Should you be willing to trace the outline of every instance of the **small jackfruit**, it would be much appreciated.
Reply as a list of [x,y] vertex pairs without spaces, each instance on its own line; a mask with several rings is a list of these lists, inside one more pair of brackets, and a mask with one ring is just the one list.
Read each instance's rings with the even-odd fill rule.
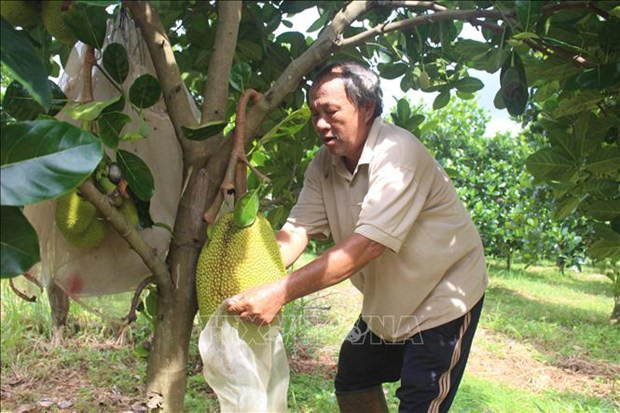
[[39,13],[38,2],[34,1],[18,0],[2,0],[0,7],[0,15],[14,27],[30,28],[36,25],[39,21]]
[[237,227],[233,220],[233,213],[227,213],[220,218],[214,226],[211,238],[202,250],[197,264],[196,279],[197,294],[200,316],[205,323],[221,303],[227,298],[249,288],[269,283],[280,279],[286,272],[274,233],[269,223],[263,215],[259,214],[253,224],[244,228]]
[[134,228],[139,228],[139,217],[138,213],[137,208],[133,200],[129,199],[124,199],[124,200],[119,209],[119,210],[125,217]]
[[42,9],[41,14],[44,26],[51,35],[58,40],[65,43],[71,44],[75,43],[77,39],[72,32],[66,23],[63,16],[66,12],[62,12],[64,1],[46,0],[41,2]]
[[103,219],[95,218],[87,229],[83,232],[79,234],[63,234],[70,243],[77,247],[85,249],[97,248],[104,240],[107,233],[107,224]]
[[80,234],[86,230],[92,223],[96,215],[96,209],[91,203],[84,199],[74,190],[58,198],[55,213],[55,222],[61,232],[66,235],[75,235]]

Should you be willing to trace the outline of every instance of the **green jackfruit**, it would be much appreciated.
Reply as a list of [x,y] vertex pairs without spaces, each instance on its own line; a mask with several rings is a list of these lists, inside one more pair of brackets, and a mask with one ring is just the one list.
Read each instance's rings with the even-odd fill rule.
[[46,0],[41,2],[42,10],[41,14],[44,26],[50,34],[58,40],[65,43],[72,44],[78,40],[73,34],[71,30],[65,22],[63,15],[64,14],[62,10],[64,1]]
[[75,246],[85,249],[97,248],[104,240],[107,233],[107,224],[103,219],[95,218],[87,229],[83,232],[79,234],[63,234],[68,241]]
[[55,222],[61,232],[66,235],[77,235],[82,233],[91,225],[96,215],[96,209],[91,203],[84,199],[74,190],[58,198],[55,213]]
[[196,284],[199,309],[202,320],[206,322],[211,315],[225,299],[246,289],[275,281],[286,274],[279,248],[272,229],[268,221],[260,213],[252,225],[245,228],[239,228],[234,224],[232,212],[222,216],[215,224],[211,238],[202,250],[198,261],[196,275]]
[[39,13],[38,2],[34,1],[18,0],[2,0],[0,7],[0,15],[14,27],[30,28],[36,25],[39,21]]
[[139,228],[139,217],[137,209],[135,204],[133,200],[129,199],[124,199],[122,204],[119,209],[119,210],[125,217],[134,228]]

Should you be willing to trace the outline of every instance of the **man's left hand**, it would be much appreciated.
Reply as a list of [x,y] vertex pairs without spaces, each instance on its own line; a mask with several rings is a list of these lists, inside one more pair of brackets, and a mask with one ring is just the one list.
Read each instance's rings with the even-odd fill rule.
[[238,294],[226,300],[228,313],[232,315],[239,315],[241,319],[260,325],[268,324],[273,321],[285,303],[284,298],[282,283],[278,281],[266,285],[245,290]]

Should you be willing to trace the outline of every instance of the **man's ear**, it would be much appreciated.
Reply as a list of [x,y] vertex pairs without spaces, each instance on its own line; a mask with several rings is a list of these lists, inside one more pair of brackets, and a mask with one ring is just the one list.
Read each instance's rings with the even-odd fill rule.
[[374,112],[376,103],[374,102],[364,106],[364,112],[363,114],[365,123],[366,122],[370,122],[370,121],[373,117]]

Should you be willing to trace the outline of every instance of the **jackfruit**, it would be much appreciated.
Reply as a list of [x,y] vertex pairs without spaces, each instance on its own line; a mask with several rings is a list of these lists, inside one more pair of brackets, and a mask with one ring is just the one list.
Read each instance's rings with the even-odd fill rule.
[[94,220],[96,213],[96,209],[91,203],[84,199],[74,190],[58,198],[55,213],[55,222],[61,232],[66,235],[75,235],[80,234],[88,228]]
[[2,0],[0,7],[0,15],[14,27],[30,28],[35,26],[39,20],[39,13],[38,2],[34,1],[18,0]]
[[84,249],[89,249],[98,247],[104,240],[107,233],[107,224],[103,219],[95,218],[86,230],[79,234],[69,234],[63,233],[64,237],[73,245]]
[[124,200],[119,209],[119,210],[125,217],[134,228],[139,228],[139,217],[137,209],[135,204],[133,200],[129,199],[124,199]]
[[41,14],[44,26],[51,35],[58,40],[65,43],[72,44],[78,40],[73,34],[71,30],[66,23],[63,16],[65,12],[62,11],[64,1],[45,0],[41,2],[42,10]]
[[206,323],[211,315],[225,299],[246,289],[276,281],[286,274],[279,248],[273,231],[269,223],[262,214],[258,214],[257,218],[253,224],[244,228],[237,227],[233,220],[233,213],[227,213],[220,218],[214,226],[211,238],[202,250],[198,261],[196,275],[196,284],[199,309],[202,320]]

